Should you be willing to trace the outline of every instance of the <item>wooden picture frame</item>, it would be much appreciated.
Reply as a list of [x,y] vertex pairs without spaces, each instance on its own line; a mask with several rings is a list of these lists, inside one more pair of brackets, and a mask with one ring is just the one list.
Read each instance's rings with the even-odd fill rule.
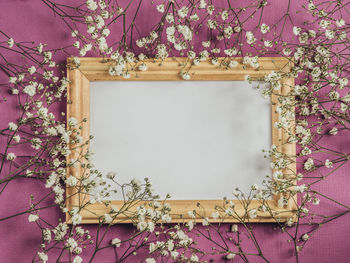
[[[146,63],[149,70],[142,72],[131,72],[131,77],[127,79],[117,76],[111,76],[108,72],[110,62],[102,58],[80,58],[80,67],[67,67],[67,76],[70,82],[67,94],[67,120],[73,116],[79,121],[86,120],[80,133],[84,141],[88,140],[90,136],[89,117],[90,113],[89,94],[90,82],[94,81],[113,80],[126,81],[130,80],[139,81],[167,81],[182,80],[179,73],[180,69],[180,64],[186,62],[188,58],[169,58],[163,61],[160,67],[160,61],[149,59]],[[235,58],[239,65],[233,69],[222,69],[207,61],[193,67],[188,73],[194,72],[190,81],[202,80],[229,80],[236,81],[245,80],[247,74],[253,78],[261,78],[274,71],[290,72],[292,64],[288,58],[273,57],[259,58],[259,68],[243,67],[242,58]],[[248,209],[238,200],[232,200],[235,204],[235,211],[248,222],[277,222],[271,215],[272,211],[281,222],[294,218],[297,210],[297,201],[296,196],[289,196],[287,205],[283,207],[276,205],[281,195],[277,195],[271,200],[266,201],[271,211],[267,212],[259,211],[257,217],[252,219],[245,215],[248,210],[258,208],[262,203],[258,200],[251,200],[248,205]],[[277,92],[281,94],[271,96],[272,118],[272,143],[276,145],[279,151],[295,158],[296,152],[296,145],[288,140],[288,134],[274,127],[274,123],[279,120],[279,113],[275,110],[279,103],[277,95],[286,95],[294,85],[294,78],[286,78],[281,80],[282,88]],[[192,219],[187,212],[196,209],[199,201],[207,216],[215,212],[215,205],[223,205],[224,200],[167,200],[172,209],[171,214],[183,216],[173,216],[172,222],[181,222]],[[82,223],[99,223],[99,218],[111,209],[100,203],[95,203],[84,207],[80,213],[82,217]],[[74,188],[66,186],[67,208],[69,212],[75,207],[80,207],[81,203],[88,200],[88,195],[80,193]],[[82,177],[85,168],[72,166],[68,168],[67,174],[76,176],[78,178]],[[287,174],[296,173],[296,165],[294,161],[283,171]],[[76,158],[85,154],[72,149],[71,154],[67,157],[67,161]],[[118,216],[118,223],[132,223],[127,217]],[[114,200],[110,204],[120,207],[124,201]],[[238,222],[233,218],[226,218],[224,222]],[[71,216],[67,212],[66,217],[67,222],[71,222]],[[68,65],[72,65],[73,58],[68,58]],[[218,218],[217,223],[223,220]],[[211,223],[216,221],[212,218]],[[202,220],[197,217],[197,221]]]

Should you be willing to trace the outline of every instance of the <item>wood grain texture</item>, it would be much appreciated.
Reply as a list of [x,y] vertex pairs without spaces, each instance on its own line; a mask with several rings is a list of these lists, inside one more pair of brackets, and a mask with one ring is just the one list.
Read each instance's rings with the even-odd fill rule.
[[[169,58],[163,61],[158,61],[150,59],[145,62],[149,70],[143,72],[131,73],[131,77],[127,79],[117,76],[109,76],[108,71],[111,62],[101,58],[80,58],[81,66],[77,69],[72,69],[68,67],[67,74],[70,83],[68,87],[67,106],[67,120],[72,116],[82,121],[85,117],[87,121],[83,126],[82,133],[83,141],[89,140],[90,120],[90,81],[109,81],[113,80],[132,81],[177,81],[182,79],[179,73],[181,68],[185,68],[191,75],[191,81],[220,80],[232,81],[245,80],[247,75],[256,78],[262,78],[273,71],[289,72],[292,66],[289,59],[276,57],[272,58],[259,58],[260,67],[256,69],[243,66],[241,58],[237,58],[238,66],[233,69],[222,68],[209,62],[203,62],[199,65],[190,67],[186,58]],[[236,217],[226,218],[224,222],[239,222],[243,220],[249,222],[275,222],[271,215],[272,212],[282,222],[294,217],[297,208],[295,195],[290,198],[287,206],[281,208],[276,205],[280,195],[276,195],[273,200],[266,201],[268,207],[273,211],[267,212],[259,211],[256,219],[250,219],[246,213],[247,209],[257,209],[263,202],[259,200],[245,201],[232,200],[235,204]],[[279,114],[276,110],[278,103],[278,95],[286,95],[294,85],[294,78],[282,79],[282,88],[279,94],[272,95],[271,99],[272,127],[272,143],[276,145],[279,150],[295,159],[295,144],[288,142],[288,134],[282,130],[274,128],[274,124],[279,118]],[[187,212],[192,210],[205,211],[205,215],[209,217],[215,211],[215,206],[223,206],[223,200],[171,200],[167,201],[171,206],[172,222],[182,222],[190,219]],[[88,204],[80,213],[83,219],[81,223],[98,223],[100,218],[111,209],[103,204]],[[85,204],[89,199],[86,194],[78,193],[76,189],[67,187],[67,206],[68,210]],[[69,167],[66,173],[77,177],[88,176],[88,170],[78,167]],[[120,214],[114,223],[131,223],[130,214]],[[86,162],[82,158],[83,153],[72,149],[72,154],[67,157],[67,162],[73,158],[80,158],[82,163]],[[296,173],[295,161],[282,171],[286,174]],[[120,208],[126,203],[120,200],[115,200],[110,203]],[[70,217],[67,212],[66,220],[70,223]],[[67,63],[71,64],[72,59],[68,58]],[[136,207],[132,207],[130,211],[135,211]],[[196,207],[199,201],[201,208]],[[202,221],[199,216],[196,221]],[[220,58],[220,62],[226,58]],[[182,214],[182,217],[176,216]]]

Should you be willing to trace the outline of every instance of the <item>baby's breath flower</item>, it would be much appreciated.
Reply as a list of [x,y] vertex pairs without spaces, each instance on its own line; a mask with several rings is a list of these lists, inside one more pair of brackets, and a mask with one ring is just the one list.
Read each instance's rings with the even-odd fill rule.
[[261,32],[262,34],[266,34],[269,30],[270,29],[269,26],[263,23],[260,27]]
[[238,232],[238,225],[237,224],[233,224],[232,226],[231,224],[231,232],[235,232],[234,233]]
[[75,256],[74,260],[73,258],[73,263],[80,263],[84,260],[79,256]]
[[35,73],[36,72],[36,68],[33,66],[29,68],[28,71],[31,75]]
[[14,43],[14,39],[13,38],[9,38],[7,42],[8,45],[11,49],[13,47]]
[[308,171],[312,170],[314,167],[314,162],[312,158],[308,158],[306,162],[304,164],[304,169]]
[[312,202],[314,205],[319,205],[320,201],[320,199],[316,198],[314,198]]
[[241,32],[242,28],[239,26],[235,26],[234,29],[235,32],[237,33]]
[[165,13],[163,12],[165,11],[164,4],[159,4],[161,5],[157,5],[157,11],[161,13]]
[[334,136],[338,134],[338,129],[335,127],[333,128],[329,131],[329,134],[334,135]]
[[264,42],[264,46],[267,47],[272,47],[273,43],[272,45],[272,41],[266,40]]
[[180,76],[185,80],[190,80],[191,78],[190,74],[187,72],[180,72]]
[[295,191],[302,193],[306,190],[307,190],[308,187],[304,184],[300,185],[298,185],[294,187]]
[[326,167],[329,168],[333,168],[333,163],[328,159],[326,159],[325,164]]
[[189,10],[186,6],[183,6],[182,8],[178,10],[178,14],[181,18],[185,18],[186,17]]
[[17,156],[13,153],[11,152],[7,154],[6,159],[10,161],[13,161],[16,157]]
[[28,218],[28,221],[31,222],[36,222],[39,218],[39,216],[34,214],[30,214]]
[[308,234],[304,234],[302,237],[303,242],[304,241],[307,241],[309,239],[309,235]]
[[208,14],[211,15],[213,14],[214,10],[215,10],[214,5],[208,5],[207,10]]
[[206,8],[207,3],[206,2],[205,0],[200,0],[199,5],[200,6],[197,8],[202,9]]
[[222,21],[223,19],[225,21],[228,17],[229,15],[227,10],[224,10],[221,14]]
[[256,39],[254,35],[251,31],[247,31],[246,34],[246,39],[248,44],[250,44],[250,45],[255,43],[257,39]]
[[322,29],[326,29],[330,24],[330,21],[326,20],[321,20],[319,24]]
[[18,143],[19,141],[20,143],[20,136],[19,135],[15,135],[14,137],[13,135],[13,140]]
[[228,253],[230,254],[226,255],[226,259],[233,260],[236,255],[233,253]]
[[121,243],[121,240],[118,238],[114,238],[113,240],[112,238],[111,244],[115,246],[116,247],[120,247]]
[[47,254],[46,254],[43,252],[39,252],[37,253],[39,260],[40,260],[44,263],[46,263],[48,260],[48,258]]
[[301,28],[294,26],[293,29],[293,34],[297,36],[298,35],[301,33]]
[[248,213],[249,217],[249,218],[253,219],[257,217],[257,210],[255,209],[251,209],[251,211],[250,209]]
[[78,181],[76,177],[74,176],[69,176],[66,181],[67,185],[71,186],[75,186],[76,185]]
[[162,217],[162,221],[164,221],[166,223],[170,223],[172,219],[168,214],[164,214]]
[[95,11],[98,7],[97,3],[93,0],[87,0],[86,3],[87,8],[93,11]]
[[78,120],[76,118],[72,117],[71,116],[68,120],[68,125],[74,127],[78,124]]
[[36,89],[35,85],[30,85],[26,86],[23,90],[23,92],[27,94],[32,97],[36,94]]
[[341,27],[345,25],[345,23],[344,19],[340,19],[336,21],[336,23],[337,27]]
[[198,256],[194,254],[192,254],[190,258],[190,262],[198,262],[199,260]]
[[17,124],[13,123],[15,122],[10,122],[8,125],[10,131],[14,131],[17,130],[18,127]]
[[211,19],[208,19],[207,24],[208,28],[212,29],[216,29],[218,25],[216,21]]
[[335,36],[335,32],[331,30],[326,29],[328,30],[325,31],[325,35],[327,39],[333,39]]
[[82,216],[81,216],[76,208],[73,208],[72,211],[73,216],[72,217],[72,224],[75,225],[80,224],[82,220]]
[[219,218],[220,215],[218,211],[214,212],[211,214],[211,216],[214,220],[215,219]]
[[208,226],[209,224],[209,219],[208,218],[204,218],[202,222],[203,227],[204,226]]

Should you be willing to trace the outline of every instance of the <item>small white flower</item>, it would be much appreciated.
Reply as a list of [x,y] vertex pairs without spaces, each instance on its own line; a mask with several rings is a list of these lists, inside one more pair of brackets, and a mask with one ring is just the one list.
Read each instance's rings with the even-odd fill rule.
[[211,216],[214,220],[215,219],[219,218],[220,215],[218,211],[214,212],[211,214]]
[[189,10],[186,6],[183,6],[179,11],[178,9],[178,14],[181,18],[185,18],[186,17]]
[[304,169],[308,171],[312,170],[314,167],[314,162],[312,158],[308,158],[306,162],[304,164]]
[[190,16],[190,19],[193,21],[198,21],[199,20],[199,16],[196,14],[194,14]]
[[14,40],[15,39],[11,38],[10,39],[9,38],[7,42],[9,47],[12,48],[14,44]]
[[289,48],[284,48],[282,51],[285,56],[289,56],[292,52],[293,51]]
[[102,31],[102,35],[105,37],[109,36],[110,34],[110,30],[108,28],[104,28]]
[[341,27],[345,25],[345,23],[344,19],[340,19],[336,21],[336,23],[337,27]]
[[26,86],[23,90],[23,92],[27,94],[32,97],[33,96],[36,94],[36,87],[33,85],[30,85]]
[[264,46],[267,47],[272,47],[273,45],[272,41],[266,40],[264,42]]
[[314,205],[319,205],[320,201],[320,199],[316,198],[314,198],[312,202]]
[[231,69],[232,69],[238,66],[238,62],[236,61],[232,61],[234,60],[230,61],[229,66]]
[[84,260],[79,256],[76,256],[73,261],[73,263],[80,263]]
[[240,26],[236,26],[235,28],[234,26],[234,31],[237,33],[241,32],[242,28]]
[[198,262],[199,260],[198,256],[194,254],[192,254],[190,258],[190,261],[194,262]]
[[293,29],[293,34],[297,36],[298,35],[300,34],[301,30],[301,28],[294,26]]
[[190,80],[191,78],[190,74],[187,72],[181,72],[180,74],[183,79],[186,80]]
[[20,143],[20,136],[19,135],[15,135],[14,137],[13,135],[13,140],[18,143],[19,141]]
[[86,3],[87,8],[93,11],[97,9],[98,7],[97,3],[95,1],[91,0],[87,0]]
[[31,144],[32,148],[33,148],[37,150],[41,147],[42,141],[41,142],[40,138],[34,138],[31,140]]
[[230,260],[235,259],[233,258],[237,255],[233,253],[228,253],[230,254],[226,255],[226,259],[232,259]]
[[70,186],[74,186],[76,185],[78,181],[76,177],[74,176],[69,176],[66,181],[66,183]]
[[147,66],[145,63],[141,63],[143,64],[139,65],[138,69],[141,71],[146,71],[148,67]]
[[309,235],[308,234],[304,234],[302,237],[303,242],[304,241],[307,241],[309,239]]
[[200,0],[199,7],[197,8],[202,9],[206,8],[207,2],[206,4],[205,0]]
[[338,131],[339,130],[335,127],[333,128],[329,131],[329,134],[334,135],[334,136],[337,135]]
[[215,8],[214,9],[214,5],[208,5],[207,10],[208,14],[211,15],[212,15]]
[[335,32],[332,30],[328,30],[328,29],[325,31],[325,35],[327,39],[333,39],[335,36]]
[[258,190],[259,188],[260,187],[256,184],[255,184],[251,186],[251,189],[254,190]]
[[179,253],[176,251],[172,251],[171,253],[171,257],[172,259],[176,259],[178,257]]
[[77,212],[79,211],[74,211],[74,215],[72,217],[72,224],[75,225],[80,224],[82,220],[82,216]]
[[77,125],[78,124],[78,120],[76,118],[72,117],[70,119],[69,117],[68,124],[68,125],[73,127]]
[[325,162],[325,166],[328,168],[332,168],[333,166],[333,164],[328,158]]
[[47,254],[46,254],[43,252],[39,252],[37,253],[39,260],[40,260],[44,263],[46,263],[48,260],[48,258]]
[[228,17],[229,15],[227,10],[224,10],[221,14],[222,21],[223,19],[225,21]]
[[249,218],[253,219],[257,217],[257,210],[255,209],[251,209],[248,214],[249,214]]
[[14,84],[16,84],[17,80],[17,77],[11,76],[13,77],[9,77],[9,83]]
[[164,13],[165,10],[164,5],[165,4],[159,4],[161,5],[157,5],[157,7],[156,7],[158,12],[163,13]]
[[203,227],[204,226],[208,226],[209,224],[209,219],[208,218],[204,218],[202,222]]
[[28,71],[31,75],[35,73],[36,72],[36,68],[33,66],[29,68]]
[[251,31],[247,31],[246,34],[246,39],[248,44],[250,44],[250,45],[255,43],[257,39],[256,39],[254,35]]
[[269,30],[270,29],[268,25],[264,24],[262,24],[260,28],[262,34],[266,34]]
[[114,220],[113,219],[110,215],[111,214],[104,214],[104,220],[106,223],[110,223]]
[[113,240],[112,238],[111,244],[115,246],[116,247],[120,247],[121,243],[121,240],[118,238],[114,238]]
[[327,20],[321,20],[319,24],[321,25],[319,26],[323,29],[326,29],[330,24],[331,22]]
[[108,177],[106,178],[113,180],[115,178],[116,174],[116,172],[108,172],[106,176]]
[[234,233],[238,232],[238,225],[237,224],[233,224],[231,227],[231,232],[235,232]]
[[30,214],[28,218],[28,221],[31,222],[36,222],[39,218],[39,216],[34,214]]
[[162,221],[164,221],[166,223],[170,223],[172,219],[171,218],[168,214],[166,214],[162,216]]
[[13,122],[10,122],[8,125],[10,131],[13,131],[17,130],[18,126]]
[[7,154],[6,159],[10,161],[13,161],[16,157],[17,156],[13,153],[11,152]]
[[146,263],[156,263],[156,262],[154,258],[147,258],[146,261]]

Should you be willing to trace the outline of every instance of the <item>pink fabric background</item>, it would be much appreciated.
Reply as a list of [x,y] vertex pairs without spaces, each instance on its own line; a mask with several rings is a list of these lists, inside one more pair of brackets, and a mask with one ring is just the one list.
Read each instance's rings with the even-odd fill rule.
[[[50,48],[57,48],[72,44],[70,33],[60,19],[54,17],[51,11],[39,0],[0,0],[0,28],[10,35],[17,41],[29,40],[38,43],[47,43]],[[316,232],[301,254],[301,262],[350,262],[350,216],[346,215],[325,226]],[[33,224],[28,223],[28,215],[23,215],[0,223],[0,262],[8,263],[31,262],[40,244],[41,235],[38,228]],[[10,184],[6,190],[0,196],[0,218],[28,209],[30,194],[32,194],[38,199],[45,195],[46,190],[43,184],[38,184],[34,181],[26,180],[16,180]],[[282,233],[272,224],[254,225],[256,236],[262,247],[265,257],[271,262],[295,262],[293,246],[287,242],[288,237]],[[350,205],[349,176],[348,178],[349,164],[337,171],[336,176],[318,185],[320,191],[341,202]],[[0,128],[4,127],[17,116],[18,111],[15,107],[15,103],[7,90],[0,89],[1,95],[8,98],[7,102],[0,102]],[[272,23],[280,14],[281,8],[285,8],[287,1],[275,0],[267,8],[266,23]],[[151,7],[149,1],[144,1],[140,20],[143,25],[142,30],[147,30],[155,23],[148,11]],[[350,139],[341,134],[327,144],[343,151],[350,148]],[[113,226],[109,232],[106,241],[118,236],[122,237],[127,235],[132,230],[132,226]],[[115,251],[111,249],[99,252],[93,262],[108,263],[115,262]],[[329,202],[321,200],[320,210],[324,213],[334,213],[342,209]],[[57,218],[62,216],[57,209],[47,209],[41,212],[52,223],[57,223]],[[210,251],[213,245],[202,239],[198,239],[200,246]],[[295,17],[295,11],[304,1],[294,0],[291,15]],[[88,258],[91,254],[91,248],[83,254],[83,258]],[[57,111],[64,110],[66,104],[62,103]],[[255,247],[248,247],[248,251],[256,253]],[[92,233],[97,229],[93,226],[87,226]],[[139,258],[134,258],[129,262],[140,262]],[[251,262],[262,262],[256,258],[251,258]],[[57,59],[62,63],[66,58],[62,56]],[[215,257],[216,262],[221,262],[220,257]],[[1,79],[0,83],[4,83],[7,79]],[[238,257],[234,262],[242,262]],[[112,34],[118,34],[119,31],[112,31]],[[215,1],[220,4],[226,1]],[[302,24],[302,17],[298,21]],[[56,262],[51,259],[49,262]]]

